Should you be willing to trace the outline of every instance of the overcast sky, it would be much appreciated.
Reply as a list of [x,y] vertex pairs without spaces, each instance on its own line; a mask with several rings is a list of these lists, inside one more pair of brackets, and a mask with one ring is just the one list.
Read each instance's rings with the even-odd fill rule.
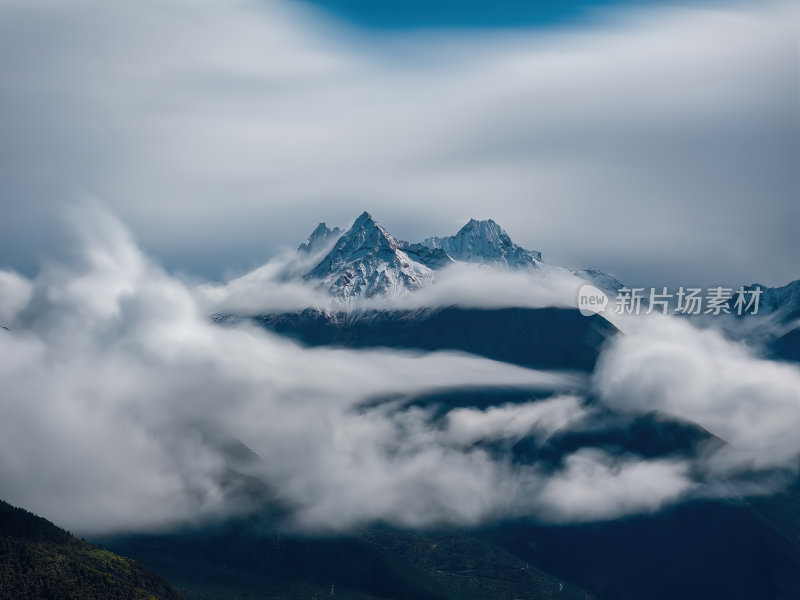
[[514,2],[447,4],[435,15],[421,2],[406,4],[324,0],[308,3],[272,1],[148,0],[123,4],[91,0],[0,1],[0,267],[32,275],[42,259],[66,248],[59,222],[62,207],[88,196],[102,201],[131,228],[145,250],[169,270],[215,279],[247,271],[285,248],[299,245],[319,221],[344,226],[366,208],[394,235],[411,240],[453,233],[470,218],[494,218],[523,246],[542,251],[548,263],[605,268],[626,282],[653,285],[766,283],[775,286],[800,277],[800,247],[796,235],[800,209],[797,11],[785,2],[663,4],[656,2],[565,2],[560,10],[513,10]]

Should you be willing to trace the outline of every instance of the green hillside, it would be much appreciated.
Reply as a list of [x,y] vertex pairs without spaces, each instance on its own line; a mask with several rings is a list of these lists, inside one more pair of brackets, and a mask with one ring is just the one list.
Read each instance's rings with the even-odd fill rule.
[[0,600],[177,600],[182,597],[153,572],[130,559],[122,557],[79,539],[48,521],[29,512],[0,501]]

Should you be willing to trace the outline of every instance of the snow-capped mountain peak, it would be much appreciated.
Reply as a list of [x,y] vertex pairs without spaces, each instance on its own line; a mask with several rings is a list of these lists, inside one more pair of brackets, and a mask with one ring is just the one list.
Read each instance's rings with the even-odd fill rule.
[[482,220],[478,220],[471,218],[459,231],[456,235],[464,235],[468,233],[473,233],[481,237],[498,241],[504,238],[510,240],[506,232],[492,219]]
[[358,296],[394,295],[421,287],[434,276],[431,269],[409,257],[401,248],[397,240],[375,221],[366,210],[339,239],[330,251],[315,268],[305,275],[305,279],[317,279],[321,281],[320,285],[336,297],[347,298]]
[[311,254],[321,249],[342,233],[338,227],[330,228],[322,221],[315,229],[303,244],[298,247],[298,252],[302,253]]
[[535,270],[541,260],[541,253],[537,251],[529,251],[512,242],[507,233],[492,219],[484,220],[470,219],[455,235],[446,237],[431,237],[423,240],[422,244],[433,249],[443,249],[453,260],[502,266],[514,269],[527,268]]
[[473,263],[499,270],[528,271],[537,276],[559,273],[569,273],[591,282],[612,295],[622,285],[611,276],[597,270],[577,271],[542,263],[540,252],[528,250],[514,243],[506,232],[493,219],[483,220],[470,219],[454,236],[428,238],[419,243],[410,243],[396,239],[365,210],[345,233],[329,228],[322,222],[298,251],[310,255],[330,249],[311,271],[304,275],[305,280],[312,281],[335,297],[345,299],[357,297],[394,296],[421,288],[434,280],[434,272],[451,264],[461,262]]

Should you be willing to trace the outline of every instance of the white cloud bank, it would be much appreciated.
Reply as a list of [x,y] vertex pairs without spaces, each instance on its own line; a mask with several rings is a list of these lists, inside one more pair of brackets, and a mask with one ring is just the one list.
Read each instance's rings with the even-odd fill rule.
[[[489,515],[521,510],[514,494],[516,475],[509,465],[466,443],[461,425],[440,432],[423,410],[383,404],[364,410],[362,403],[381,396],[414,393],[456,385],[516,385],[545,390],[578,390],[587,383],[577,376],[528,370],[483,359],[449,353],[423,355],[406,352],[305,349],[255,328],[223,328],[213,325],[198,304],[194,290],[164,272],[139,251],[127,230],[101,210],[73,211],[77,247],[68,262],[50,263],[33,282],[3,271],[0,307],[10,331],[0,330],[0,487],[3,499],[20,504],[81,532],[153,528],[250,507],[224,483],[231,463],[214,439],[229,437],[245,441],[262,459],[242,468],[271,488],[271,497],[290,507],[293,521],[307,527],[342,528],[376,519],[418,525],[435,522],[477,522]],[[533,428],[539,410],[545,423],[583,414],[575,399],[565,413],[562,399],[538,402],[525,420]],[[471,414],[473,433],[486,421],[485,436],[501,435],[495,415]],[[539,477],[533,470],[525,478]]]
[[707,468],[716,473],[739,469],[785,467],[795,470],[800,466],[800,370],[797,365],[763,359],[742,343],[730,341],[715,329],[698,329],[682,319],[654,317],[632,322],[625,335],[615,340],[601,357],[594,376],[596,388],[604,403],[613,408],[636,412],[658,411],[683,417],[700,425],[726,442],[726,446],[709,457]]
[[[310,306],[332,311],[347,311],[367,309],[386,309],[411,310],[427,307],[444,307],[456,305],[467,308],[494,308],[517,307],[535,308],[554,307],[577,307],[578,291],[587,282],[568,270],[544,265],[534,277],[530,272],[496,269],[475,264],[457,263],[435,271],[432,279],[425,287],[411,292],[403,291],[392,297],[334,299],[318,286],[316,281],[304,282],[299,276],[311,270],[316,263],[288,255],[273,260],[245,275],[224,283],[206,283],[197,287],[197,295],[207,311],[249,316],[267,313],[299,311]],[[297,277],[287,279],[286,272],[296,273]]]
[[[588,383],[575,375],[537,371],[454,353],[419,354],[384,350],[359,351],[303,348],[255,328],[221,328],[210,323],[196,289],[169,275],[140,252],[128,231],[104,212],[84,209],[73,213],[77,245],[69,259],[47,265],[32,282],[5,271],[0,276],[0,310],[10,331],[0,330],[0,496],[81,532],[148,530],[253,508],[252,500],[231,478],[231,467],[264,484],[270,498],[285,508],[290,522],[309,531],[341,529],[377,521],[412,527],[448,523],[468,525],[503,516],[526,516],[560,522],[606,519],[653,510],[699,491],[689,462],[678,460],[649,460],[582,449],[566,457],[563,468],[552,472],[492,452],[485,443],[507,444],[529,434],[540,444],[555,432],[582,426],[595,411],[577,395]],[[671,324],[625,337],[610,348],[595,381],[605,403],[628,411],[661,409],[696,421],[729,441],[731,449],[714,460],[767,466],[790,464],[796,452],[798,369],[761,361],[707,333]],[[403,397],[456,385],[513,385],[554,392],[549,398],[486,409],[458,408],[437,421],[433,409],[404,403]],[[256,462],[236,464],[218,440],[239,439],[261,456]],[[726,471],[713,461],[706,467],[718,476]]]

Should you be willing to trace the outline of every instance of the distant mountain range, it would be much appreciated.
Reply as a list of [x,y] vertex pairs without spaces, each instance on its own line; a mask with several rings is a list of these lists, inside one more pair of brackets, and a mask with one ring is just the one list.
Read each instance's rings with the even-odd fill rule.
[[[430,237],[415,243],[398,240],[365,211],[345,230],[320,223],[296,251],[301,268],[293,267],[285,278],[298,278],[327,293],[335,303],[324,309],[313,307],[295,312],[272,314],[215,313],[212,319],[221,324],[232,324],[244,318],[254,318],[259,325],[306,343],[355,347],[374,346],[426,349],[446,348],[462,350],[527,366],[591,370],[603,341],[617,331],[599,314],[591,323],[582,321],[577,310],[563,307],[546,309],[517,308],[467,311],[456,307],[432,307],[407,311],[372,308],[353,309],[349,301],[407,297],[423,288],[435,285],[443,270],[457,264],[477,265],[490,271],[524,273],[533,278],[558,275],[574,279],[576,296],[582,281],[594,285],[612,298],[607,313],[613,310],[614,297],[626,286],[612,275],[598,269],[576,270],[543,262],[541,251],[525,249],[512,241],[504,229],[493,220],[470,220],[452,236]],[[782,360],[800,361],[800,279],[778,288],[750,285],[744,289],[762,288],[757,318],[736,318],[732,299],[726,304],[732,315],[686,315],[701,325],[708,321],[720,326],[732,338],[745,340],[763,349],[765,355]],[[648,308],[647,293],[642,300],[642,313]],[[547,353],[544,349],[562,349]]]
[[419,289],[434,282],[436,271],[455,263],[470,263],[484,265],[494,269],[517,271],[528,271],[533,274],[557,271],[574,274],[611,293],[623,285],[609,274],[596,270],[575,271],[543,263],[541,252],[525,249],[513,242],[505,231],[493,220],[471,220],[453,236],[425,238],[422,242],[414,243],[398,240],[383,227],[367,212],[363,212],[346,232],[320,223],[298,250],[305,255],[322,254],[322,259],[303,278],[315,283],[335,297],[345,299],[357,297],[395,296]]
[[[533,276],[556,273],[576,276],[612,296],[625,285],[613,276],[598,269],[573,269],[544,263],[541,251],[526,249],[513,242],[505,230],[492,219],[482,220],[470,219],[454,236],[432,237],[413,243],[396,239],[365,210],[346,231],[321,222],[297,251],[300,256],[317,258],[313,267],[301,277],[339,299],[393,297],[406,294],[435,283],[438,271],[458,263],[477,264],[496,271],[528,272]],[[787,324],[800,319],[800,279],[781,287],[772,288],[755,284],[744,286],[747,291],[760,286],[763,291],[760,302],[760,314],[779,314],[780,323]]]

